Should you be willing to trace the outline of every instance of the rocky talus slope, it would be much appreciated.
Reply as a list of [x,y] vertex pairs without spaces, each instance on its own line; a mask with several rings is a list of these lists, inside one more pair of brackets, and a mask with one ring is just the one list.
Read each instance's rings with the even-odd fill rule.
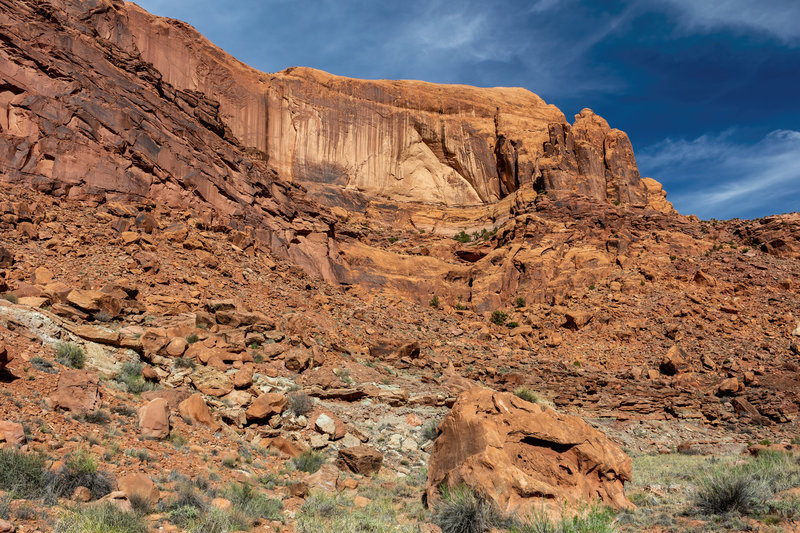
[[[147,499],[149,526],[165,531],[198,530],[182,507],[192,501],[196,513],[225,513],[228,530],[350,531],[318,512],[319,494],[340,494],[331,505],[363,523],[389,523],[392,531],[436,531],[421,495],[434,502],[441,481],[477,486],[509,512],[597,497],[620,510],[632,507],[622,488],[638,475],[625,454],[736,452],[756,441],[785,442],[797,440],[800,379],[800,224],[797,213],[754,220],[702,221],[675,213],[657,182],[639,177],[629,138],[586,109],[570,125],[559,111],[523,89],[483,89],[412,82],[350,80],[299,67],[272,75],[257,72],[222,52],[184,23],[155,17],[124,1],[0,1],[0,358],[0,448],[40,453],[53,473],[88,452],[113,482],[30,499],[0,488],[0,530],[50,531],[60,519],[53,500],[63,508],[101,497],[125,508]],[[272,502],[253,519],[240,518],[245,484]],[[189,477],[204,492],[192,500],[185,495]],[[326,461],[315,474],[307,462]]]

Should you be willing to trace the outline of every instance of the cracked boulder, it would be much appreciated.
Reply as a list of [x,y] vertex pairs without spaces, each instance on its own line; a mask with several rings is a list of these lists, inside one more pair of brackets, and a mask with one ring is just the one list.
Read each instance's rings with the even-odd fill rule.
[[448,416],[439,426],[440,434],[435,441],[430,460],[426,492],[427,504],[435,503],[440,497],[440,487],[466,485],[493,502],[501,511],[521,516],[544,509],[556,515],[566,506],[573,508],[594,500],[618,509],[634,508],[624,494],[623,483],[631,480],[631,460],[614,442],[579,418],[525,401],[510,393],[476,388],[461,393]]

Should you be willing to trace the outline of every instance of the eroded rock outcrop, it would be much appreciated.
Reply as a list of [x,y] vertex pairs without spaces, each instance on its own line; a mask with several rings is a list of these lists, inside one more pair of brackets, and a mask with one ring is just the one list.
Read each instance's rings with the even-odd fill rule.
[[630,141],[622,131],[615,130],[589,110],[582,111],[571,127],[559,109],[523,88],[481,88],[414,81],[360,80],[341,77],[308,68],[291,68],[275,74],[265,74],[247,66],[224,53],[184,22],[155,17],[134,5],[112,3],[87,20],[103,38],[151,63],[167,83],[182,91],[218,102],[218,109],[208,103],[201,117],[227,137],[235,136],[257,158],[266,160],[283,178],[301,181],[331,203],[346,203],[342,188],[399,200],[421,201],[463,206],[497,201],[526,184],[536,183],[545,189],[579,192],[600,200],[645,206],[649,194],[660,198],[660,190],[652,190],[640,180]]
[[[78,199],[97,204],[106,202],[135,203],[150,201],[174,209],[191,209],[205,226],[228,227],[269,246],[275,255],[290,259],[309,272],[334,281],[340,260],[333,239],[332,219],[322,214],[300,189],[282,182],[255,157],[249,157],[219,114],[219,104],[200,93],[171,86],[125,35],[130,35],[127,12],[138,10],[131,5],[105,0],[79,2],[70,0],[47,2],[0,0],[0,129],[0,182],[20,183],[59,197]],[[157,24],[159,19],[149,17],[150,23]],[[148,223],[143,212],[142,225]]]
[[533,510],[547,509],[558,513],[563,502],[572,505],[595,499],[619,509],[633,507],[624,494],[623,483],[631,480],[631,460],[616,444],[577,417],[559,413],[551,409],[527,402],[510,393],[496,392],[488,389],[474,388],[461,394],[449,414],[439,426],[439,433],[431,455],[426,495],[429,504],[438,500],[440,485],[453,487],[465,484],[491,500],[503,511],[517,513],[523,516]]

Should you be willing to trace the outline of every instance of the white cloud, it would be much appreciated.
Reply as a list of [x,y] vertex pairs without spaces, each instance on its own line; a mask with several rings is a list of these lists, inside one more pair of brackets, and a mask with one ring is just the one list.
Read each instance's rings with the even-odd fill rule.
[[800,209],[800,131],[786,130],[774,130],[756,143],[748,144],[735,140],[736,130],[729,130],[719,134],[707,134],[692,140],[678,139],[667,139],[641,150],[637,158],[642,175],[650,175],[662,181],[667,191],[675,191],[669,198],[683,214],[696,214],[702,218],[752,217]]
[[722,28],[730,28],[769,34],[788,44],[800,44],[800,3],[796,0],[763,0],[756,2],[749,0],[668,0],[668,2],[681,11],[681,21],[689,31],[707,31]]

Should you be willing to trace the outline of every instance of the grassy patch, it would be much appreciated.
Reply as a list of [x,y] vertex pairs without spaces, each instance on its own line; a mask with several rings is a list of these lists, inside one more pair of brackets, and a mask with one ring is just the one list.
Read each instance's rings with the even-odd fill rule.
[[616,533],[620,530],[617,528],[614,511],[606,507],[594,506],[581,512],[556,520],[551,519],[546,513],[542,512],[533,514],[509,529],[511,533]]
[[664,531],[682,531],[682,520],[699,519],[706,523],[696,531],[736,531],[743,527],[745,516],[769,524],[777,524],[800,515],[800,502],[781,493],[791,488],[800,486],[800,463],[796,457],[778,452],[763,453],[757,458],[748,458],[737,455],[719,456],[676,454],[633,456],[633,482],[626,487],[628,498],[638,506],[637,510],[621,512],[617,518],[623,531],[640,531],[655,528]]
[[19,498],[34,499],[43,496],[47,482],[47,473],[44,456],[24,453],[12,448],[0,448],[0,489]]
[[117,506],[111,503],[106,504],[89,506],[64,514],[55,526],[54,533],[147,533],[148,529],[145,521],[138,515],[120,510]]
[[338,533],[357,533],[361,532],[380,533],[410,533],[418,531],[417,525],[402,524],[392,500],[388,497],[368,503],[364,508],[358,508],[354,506],[352,500],[343,494],[314,493],[306,501],[297,513],[295,528],[298,533],[317,533],[330,531]]
[[233,505],[234,510],[240,513],[254,522],[259,519],[276,520],[282,520],[281,512],[283,508],[283,503],[279,500],[270,498],[258,491],[248,483],[237,483],[230,486],[227,491],[226,495]]

